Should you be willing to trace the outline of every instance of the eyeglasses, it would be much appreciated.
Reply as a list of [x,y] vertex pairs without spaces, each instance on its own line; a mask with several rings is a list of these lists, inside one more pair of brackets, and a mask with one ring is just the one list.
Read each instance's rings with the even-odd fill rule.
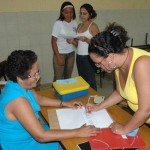
[[95,63],[95,65],[97,68],[101,68],[99,67],[103,64],[102,63],[105,59],[104,57],[99,63]]
[[38,70],[39,71],[34,74],[36,75],[30,76],[32,75],[28,75],[28,78],[32,78],[36,79],[40,77],[40,71]]

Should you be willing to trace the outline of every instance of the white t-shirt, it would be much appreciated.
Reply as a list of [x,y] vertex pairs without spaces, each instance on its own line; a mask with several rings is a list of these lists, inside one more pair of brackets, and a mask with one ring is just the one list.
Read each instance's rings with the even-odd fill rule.
[[74,46],[72,44],[68,44],[68,41],[67,43],[66,39],[75,38],[76,36],[77,22],[74,20],[73,20],[69,23],[65,21],[63,21],[57,20],[54,24],[52,32],[52,36],[56,37],[57,39],[57,45],[59,53],[63,54],[72,52],[73,50],[74,52]]

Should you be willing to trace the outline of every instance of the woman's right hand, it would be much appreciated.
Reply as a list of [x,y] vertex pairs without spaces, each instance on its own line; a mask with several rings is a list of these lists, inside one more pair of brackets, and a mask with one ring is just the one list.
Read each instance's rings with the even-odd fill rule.
[[85,42],[87,38],[84,36],[78,36],[77,39],[83,42]]
[[58,65],[63,66],[65,65],[65,62],[63,57],[62,56],[58,56],[60,57],[57,57]]
[[98,105],[97,104],[89,103],[90,104],[86,104],[85,108],[88,113],[89,113],[93,111],[98,111],[99,109]]
[[77,129],[77,132],[79,133],[77,133],[79,137],[88,137],[97,135],[100,131],[100,128],[97,128],[92,125],[86,126],[87,125],[83,125],[81,128]]
[[66,39],[67,43],[69,44],[73,44],[74,40],[73,38],[71,39]]

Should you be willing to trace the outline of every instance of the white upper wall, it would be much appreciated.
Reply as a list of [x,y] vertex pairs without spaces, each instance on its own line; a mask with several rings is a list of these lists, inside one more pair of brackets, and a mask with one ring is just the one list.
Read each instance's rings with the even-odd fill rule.
[[[51,46],[51,33],[52,27],[59,15],[60,5],[65,1],[57,0],[0,0],[0,61],[6,59],[10,52],[16,49],[29,49],[33,50],[37,53],[40,67],[41,77],[41,83],[49,83],[53,81],[53,67],[52,63],[53,53]],[[96,10],[98,15],[95,21],[98,25],[101,31],[104,30],[105,26],[110,22],[116,22],[122,25],[126,28],[128,32],[130,37],[134,39],[134,44],[136,45],[145,44],[145,34],[149,33],[148,43],[150,43],[150,1],[148,0],[85,0],[79,0],[73,1],[72,2],[75,6],[76,10],[77,20],[79,23],[79,9],[82,4],[87,3],[91,3]],[[73,76],[77,75],[76,64],[73,72]],[[131,41],[129,39],[128,45],[130,46]]]

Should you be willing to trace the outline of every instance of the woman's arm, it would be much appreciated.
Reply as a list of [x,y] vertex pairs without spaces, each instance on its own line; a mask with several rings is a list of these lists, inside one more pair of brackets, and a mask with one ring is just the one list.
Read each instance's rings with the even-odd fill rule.
[[91,34],[94,36],[100,32],[99,28],[97,24],[93,22],[89,30],[90,30]]
[[73,101],[75,102],[71,101],[62,101],[59,99],[54,99],[44,96],[43,96],[39,94],[34,90],[31,91],[33,92],[36,99],[40,106],[49,106],[60,107],[64,107],[62,106],[66,107],[75,108],[83,106],[82,102],[78,101]]
[[119,103],[124,100],[121,96],[117,90],[116,90],[114,91],[113,91],[111,95],[107,97],[107,99],[102,102],[99,106],[99,109],[102,109],[107,108],[114,105]]
[[150,116],[150,82],[150,57],[148,56],[141,56],[136,62],[133,71],[133,80],[135,81],[136,91],[137,89],[138,105],[138,109],[132,118],[129,122],[125,127],[127,131],[130,130],[134,129],[142,125]]
[[116,104],[122,101],[123,100],[124,100],[120,95],[118,92],[119,91],[114,90],[116,91],[113,91],[111,95],[106,98],[103,102],[98,105],[97,104],[93,104],[91,103],[86,105],[86,107],[87,111],[91,112],[92,111],[98,111],[98,110],[107,108]]
[[[7,115],[10,120],[15,120],[17,119],[24,127],[27,131],[28,132],[32,135],[34,139],[40,142],[45,142],[59,140],[68,138],[79,137],[85,137],[92,136],[96,135],[99,131],[99,129],[98,129],[93,126],[84,126],[78,129],[70,130],[44,130],[40,123],[35,116],[35,115],[30,104],[26,99],[22,97],[23,98],[18,98],[9,104],[8,103],[7,110]],[[16,107],[17,106],[19,107]]]
[[64,63],[64,60],[59,53],[57,45],[57,37],[52,36],[51,42],[53,51],[54,51],[54,55],[55,55],[59,65],[64,65],[65,61]]
[[61,101],[59,99],[55,99],[44,96],[43,96],[39,94],[34,90],[31,91],[33,92],[36,99],[40,106],[49,106],[60,107]]
[[150,116],[150,80],[150,57],[148,56],[142,56],[136,61],[133,70],[133,80],[135,81],[136,91],[137,89],[138,105],[138,109],[135,113],[132,118],[125,126],[118,124],[113,125],[112,127],[114,132],[117,130],[117,132],[115,133],[124,134],[130,132],[135,129],[139,127],[144,124],[144,123]]
[[71,38],[73,39],[66,39],[69,44],[73,44],[76,48],[78,44],[78,40],[75,38]]

